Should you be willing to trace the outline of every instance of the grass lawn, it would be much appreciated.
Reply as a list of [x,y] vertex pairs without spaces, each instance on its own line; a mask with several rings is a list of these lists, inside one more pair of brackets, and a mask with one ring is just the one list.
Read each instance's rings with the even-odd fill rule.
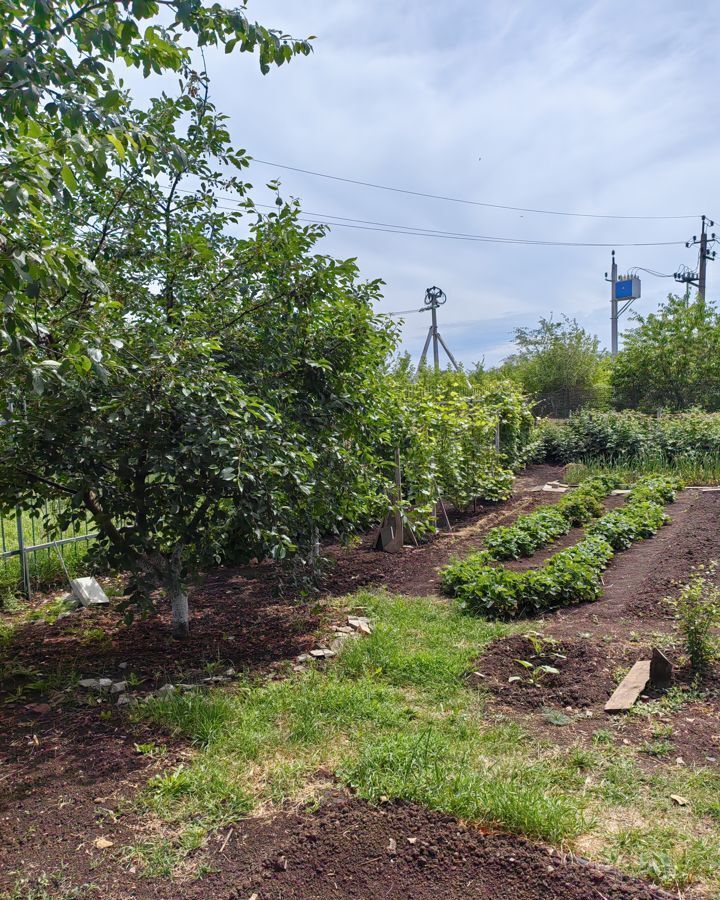
[[[136,708],[136,715],[179,732],[194,743],[196,749],[182,765],[151,780],[141,800],[150,824],[148,839],[132,848],[133,857],[149,876],[202,868],[202,850],[207,834],[244,816],[290,799],[312,806],[324,786],[317,773],[327,773],[371,802],[404,798],[470,820],[566,847],[675,888],[700,881],[720,893],[720,776],[709,768],[643,767],[632,751],[623,752],[607,740],[607,729],[599,727],[591,748],[558,747],[524,731],[517,723],[490,713],[482,691],[468,685],[465,677],[490,641],[514,631],[538,628],[536,623],[509,626],[464,615],[454,603],[431,598],[408,598],[361,592],[347,599],[344,608],[361,609],[376,623],[372,636],[347,643],[337,660],[300,672],[289,671],[282,680],[240,683],[236,688],[156,697]],[[688,801],[680,806],[671,794]]]

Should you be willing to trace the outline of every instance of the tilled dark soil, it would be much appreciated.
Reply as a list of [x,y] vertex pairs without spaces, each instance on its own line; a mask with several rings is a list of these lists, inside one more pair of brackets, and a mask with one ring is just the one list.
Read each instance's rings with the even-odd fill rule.
[[440,533],[430,542],[419,547],[407,546],[398,554],[377,553],[372,550],[372,536],[368,536],[356,547],[341,549],[332,554],[334,563],[324,589],[333,594],[347,593],[360,587],[382,585],[389,591],[408,595],[425,596],[442,593],[439,569],[457,555],[464,556],[484,545],[484,536],[491,527],[511,524],[519,515],[526,514],[541,505],[554,502],[563,494],[535,492],[531,489],[560,478],[561,467],[544,465],[529,466],[516,481],[512,497],[507,502],[478,504],[476,512],[470,511],[461,516],[451,516],[453,531]]
[[336,897],[357,900],[437,900],[441,898],[473,898],[477,900],[592,900],[634,900],[669,897],[666,893],[618,873],[587,864],[513,836],[483,833],[479,829],[462,825],[456,819],[409,804],[390,804],[373,807],[339,792],[326,799],[317,813],[282,814],[268,821],[245,822],[236,841],[226,847],[221,871],[185,888],[184,897],[248,898],[255,894],[258,900],[329,900]]
[[[524,710],[536,710],[546,707],[572,707],[580,709],[596,704],[603,704],[614,688],[613,667],[602,648],[583,638],[568,638],[552,646],[548,644],[537,653],[530,639],[520,634],[494,642],[476,665],[477,671],[470,676],[471,683],[490,690],[505,705]],[[542,666],[556,669],[558,673],[544,672]]]
[[[23,626],[14,638],[10,651],[15,667],[25,667],[43,675],[73,671],[88,677],[121,677],[120,663],[151,687],[200,672],[208,661],[250,671],[289,659],[311,648],[326,618],[320,604],[300,600],[290,592],[282,592],[279,567],[269,563],[252,566],[218,568],[206,574],[191,594],[191,636],[186,642],[173,642],[169,636],[169,611],[162,605],[147,617],[126,626],[112,603],[110,607],[81,610],[52,625],[39,621]],[[517,480],[513,496],[507,503],[478,505],[477,511],[454,515],[453,532],[444,532],[421,547],[407,546],[398,555],[373,551],[371,534],[354,547],[328,546],[324,552],[332,563],[320,589],[322,594],[338,596],[365,586],[383,586],[392,591],[423,596],[441,591],[438,570],[454,556],[480,546],[487,530],[497,524],[506,524],[533,507],[556,499],[556,495],[530,492],[530,488],[558,477],[559,467],[533,465]],[[0,684],[0,695],[15,689],[16,683]]]
[[[448,817],[409,806],[388,804],[375,808],[341,794],[332,794],[316,813],[282,812],[273,818],[243,820],[211,842],[198,859],[210,869],[201,881],[145,880],[122,859],[121,846],[139,839],[140,820],[127,804],[151,774],[181,760],[183,748],[128,721],[119,710],[103,717],[99,706],[68,707],[54,697],[25,695],[13,702],[14,684],[5,684],[0,707],[0,895],[20,878],[61,872],[46,896],[62,896],[62,886],[97,885],[94,895],[117,900],[133,897],[302,898],[461,898],[658,898],[668,896],[653,887],[554,853],[516,837],[484,833]],[[651,539],[616,557],[606,572],[604,597],[599,601],[548,616],[544,629],[559,641],[567,658],[557,681],[525,684],[507,694],[507,678],[523,672],[513,659],[528,657],[521,637],[495,646],[476,664],[497,707],[564,742],[576,741],[612,724],[601,709],[620,669],[645,656],[658,634],[668,635],[673,629],[670,609],[662,602],[696,565],[720,558],[720,494],[686,491],[669,510],[674,522]],[[125,629],[112,611],[93,611],[51,626],[36,624],[24,628],[12,650],[11,661],[45,675],[69,665],[91,677],[133,671],[150,686],[215,661],[260,671],[312,647],[328,613],[279,597],[273,567],[259,566],[211,572],[194,595],[193,638],[184,646],[169,642],[165,613]],[[508,504],[489,506],[454,522],[454,530],[423,547],[391,556],[370,551],[370,537],[354,549],[328,548],[336,563],[324,586],[327,593],[341,594],[365,584],[411,595],[439,593],[438,566],[481,545],[486,530],[557,497],[528,491],[529,487],[559,477],[557,467],[531,468]],[[673,726],[671,759],[707,764],[720,757],[720,705],[712,692],[669,717]],[[544,707],[566,710],[572,722],[565,728],[550,726],[538,712]],[[643,720],[626,720],[621,734],[625,743],[645,740]],[[167,744],[167,755],[156,758],[138,752],[135,743]],[[87,632],[101,626],[109,637],[92,641]],[[94,845],[101,836],[114,842],[107,850]]]
[[197,859],[211,868],[202,878],[171,882],[167,879],[145,880],[126,866],[120,871],[112,850],[96,851],[81,845],[69,858],[64,877],[74,884],[93,885],[96,895],[117,900],[128,898],[214,898],[218,900],[408,900],[435,900],[439,897],[476,900],[661,900],[671,896],[656,887],[515,836],[490,833],[463,824],[451,817],[408,804],[396,803],[371,806],[342,792],[332,791],[315,812],[295,811],[281,812],[269,818],[248,818],[214,837]]
[[[605,572],[603,595],[598,601],[566,608],[548,616],[542,633],[558,640],[561,654],[567,648],[567,659],[541,661],[560,669],[560,676],[547,675],[534,685],[515,659],[528,659],[529,646],[520,636],[493,644],[475,666],[487,678],[475,678],[489,690],[495,704],[511,713],[524,714],[526,727],[563,743],[589,739],[598,728],[616,730],[616,741],[639,749],[650,765],[670,763],[720,765],[720,673],[714,671],[703,683],[701,696],[691,692],[693,677],[684,665],[680,641],[674,633],[673,611],[666,598],[675,597],[694,569],[720,559],[720,493],[685,490],[667,509],[672,521],[653,537],[617,554]],[[649,659],[653,645],[661,645],[676,666],[675,684],[688,691],[686,702],[676,711],[663,713],[662,720],[672,731],[661,743],[652,737],[650,720],[641,716],[612,716],[604,713],[604,705],[622,676],[638,659]],[[567,713],[570,719],[561,729],[547,720],[547,708]],[[659,697],[650,690],[638,701],[640,706]],[[525,676],[523,681],[507,681],[515,675]],[[712,577],[720,584],[720,571]]]

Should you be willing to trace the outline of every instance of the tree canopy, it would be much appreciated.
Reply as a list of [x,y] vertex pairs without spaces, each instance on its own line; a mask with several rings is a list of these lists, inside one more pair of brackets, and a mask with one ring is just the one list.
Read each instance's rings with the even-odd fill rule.
[[720,410],[720,316],[714,304],[699,296],[692,301],[670,294],[655,314],[635,317],[636,326],[624,334],[624,348],[616,359],[612,374],[613,395],[617,406],[650,411],[660,409],[685,410],[695,407],[709,411]]
[[[418,508],[417,531],[432,530],[435,502],[443,495],[462,505],[478,494],[496,498],[507,491],[526,436],[528,417],[519,391],[490,388],[482,398],[467,395],[465,377],[388,378],[386,360],[396,344],[396,327],[373,311],[382,283],[360,279],[356,260],[335,260],[317,250],[326,228],[301,222],[298,204],[284,202],[278,184],[275,212],[259,214],[246,179],[249,156],[231,144],[226,118],[212,103],[209,80],[182,40],[258,53],[262,70],[309,51],[309,44],[249,23],[244,13],[201,2],[58,4],[0,2],[5,31],[0,48],[0,126],[8,185],[2,227],[4,299],[0,335],[0,508],[19,506],[40,514],[46,497],[64,499],[60,526],[92,517],[99,533],[96,552],[103,563],[131,574],[131,605],[153,602],[158,588],[171,600],[175,636],[188,635],[188,584],[200,567],[217,561],[287,556],[313,564],[319,534],[340,535],[379,518],[388,508],[398,444],[407,478],[406,504]],[[111,65],[119,59],[150,72],[178,71],[179,89],[138,108],[116,79]],[[506,455],[492,449],[498,419],[506,430]]]
[[138,116],[132,109],[131,99],[116,74],[117,62],[138,68],[146,75],[168,71],[187,73],[192,66],[192,47],[221,46],[228,52],[257,52],[263,72],[311,49],[311,45],[250,21],[242,8],[230,9],[196,0],[90,0],[82,4],[36,0],[0,0],[0,165],[3,176],[0,194],[0,289],[3,293],[0,323],[0,353],[21,353],[35,342],[43,331],[42,305],[68,293],[85,293],[102,299],[108,294],[93,259],[84,253],[72,234],[55,231],[56,208],[72,206],[81,187],[100,187],[118,166],[133,172],[139,155],[150,156],[154,150],[172,154],[178,172],[186,166],[182,148],[175,146],[172,132]]
[[515,332],[516,351],[503,362],[500,372],[519,381],[525,389],[539,401],[544,401],[544,412],[552,412],[554,402],[560,402],[561,406],[593,404],[603,401],[606,391],[608,356],[600,348],[599,339],[585,330],[573,319],[563,316],[560,322],[541,317],[537,328],[518,328]]

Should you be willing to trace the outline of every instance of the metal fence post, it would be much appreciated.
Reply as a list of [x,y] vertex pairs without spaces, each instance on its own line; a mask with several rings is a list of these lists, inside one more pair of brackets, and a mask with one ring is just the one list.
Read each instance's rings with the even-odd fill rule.
[[31,594],[30,577],[27,554],[25,549],[23,523],[22,520],[22,512],[18,509],[16,512],[17,536],[23,586],[23,590],[27,600],[31,600]]

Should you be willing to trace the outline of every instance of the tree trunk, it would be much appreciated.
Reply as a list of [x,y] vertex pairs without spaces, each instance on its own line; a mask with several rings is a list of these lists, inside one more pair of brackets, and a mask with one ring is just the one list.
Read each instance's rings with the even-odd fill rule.
[[168,581],[167,588],[172,610],[172,637],[179,640],[187,639],[189,635],[189,614],[188,595],[182,583],[179,568],[172,565]]

